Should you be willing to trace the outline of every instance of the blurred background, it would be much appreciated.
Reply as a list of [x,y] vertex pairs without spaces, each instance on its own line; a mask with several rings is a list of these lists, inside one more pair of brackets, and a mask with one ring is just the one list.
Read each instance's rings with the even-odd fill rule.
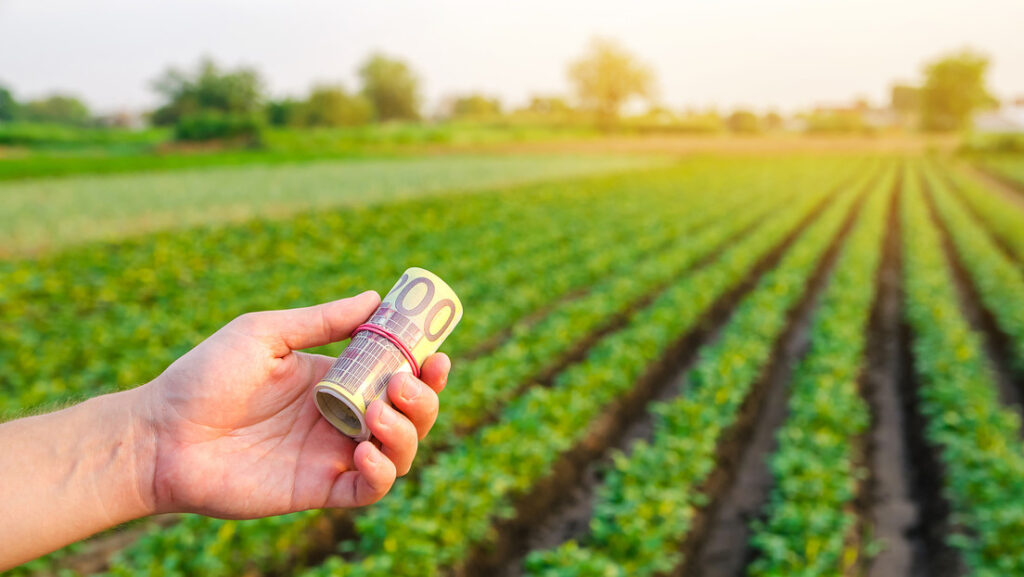
[[495,3],[451,0],[413,5],[399,2],[148,2],[143,5],[125,0],[90,2],[1,0],[0,5],[0,179],[24,178],[56,174],[98,173],[445,150],[548,141],[648,136],[703,137],[710,146],[732,134],[775,141],[794,135],[835,135],[880,138],[932,133],[956,133],[970,147],[1019,148],[1024,115],[1024,45],[1018,38],[1024,6],[1012,0],[883,2],[879,0],[850,0],[824,3],[799,0],[696,2],[539,2]]

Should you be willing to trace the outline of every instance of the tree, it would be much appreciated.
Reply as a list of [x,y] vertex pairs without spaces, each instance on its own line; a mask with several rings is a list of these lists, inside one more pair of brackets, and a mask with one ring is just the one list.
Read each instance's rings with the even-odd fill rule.
[[616,122],[622,107],[631,97],[650,97],[653,87],[653,75],[649,67],[639,61],[614,40],[597,38],[592,40],[585,54],[578,60],[570,64],[568,75],[582,106],[596,114],[599,121],[603,126]]
[[961,130],[969,127],[973,113],[979,109],[991,106],[995,103],[986,86],[986,76],[990,62],[984,55],[966,49],[946,56],[925,65],[925,81],[921,91],[921,118],[923,129],[935,131]]
[[732,132],[742,134],[752,134],[760,131],[760,121],[756,114],[747,110],[736,110],[726,120],[726,126]]
[[564,98],[556,96],[538,96],[536,95],[531,97],[530,102],[523,111],[539,115],[550,115],[565,116],[572,113],[572,109],[568,103]]
[[152,121],[159,125],[171,125],[186,117],[202,114],[208,116],[219,114],[224,115],[243,116],[251,118],[262,116],[263,98],[263,85],[259,74],[253,69],[241,67],[235,70],[221,70],[211,59],[203,59],[193,74],[174,68],[169,69],[153,83],[154,89],[165,98],[165,103],[152,114]]
[[360,68],[358,72],[362,85],[361,94],[368,99],[376,113],[377,119],[381,121],[398,120],[415,120],[419,118],[420,97],[419,90],[419,80],[407,63],[378,53],[370,56]]
[[761,120],[761,125],[764,130],[771,132],[777,131],[783,128],[785,123],[783,118],[777,111],[769,111]]
[[917,113],[920,109],[921,97],[921,88],[905,84],[893,84],[891,88],[890,101],[891,108],[899,113],[908,115]]
[[458,118],[484,118],[500,116],[502,112],[501,104],[498,98],[479,94],[471,94],[457,97],[452,101],[451,108],[451,116]]
[[314,87],[307,100],[299,104],[295,112],[294,124],[309,126],[351,126],[367,124],[373,120],[374,112],[371,102],[361,95],[352,95],[341,86],[323,86]]
[[298,110],[302,103],[291,98],[285,98],[280,100],[274,100],[268,101],[265,107],[266,116],[269,124],[273,126],[285,126],[295,123],[298,117]]
[[18,111],[18,105],[12,94],[7,88],[0,86],[0,122],[8,122],[12,121],[16,118]]
[[30,101],[21,106],[18,117],[31,122],[41,122],[82,126],[88,123],[91,117],[88,107],[79,99],[73,96],[62,94],[55,94],[44,98]]

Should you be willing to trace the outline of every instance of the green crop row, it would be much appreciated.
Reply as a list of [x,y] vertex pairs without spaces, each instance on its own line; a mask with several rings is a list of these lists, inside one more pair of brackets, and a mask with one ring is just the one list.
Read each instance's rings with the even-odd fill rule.
[[547,475],[555,461],[586,438],[590,426],[612,401],[628,392],[670,344],[692,330],[712,304],[732,288],[739,285],[759,260],[771,252],[826,195],[821,185],[802,193],[789,209],[725,251],[718,260],[665,289],[648,307],[633,314],[625,328],[601,339],[584,360],[560,374],[552,387],[534,387],[505,409],[498,424],[483,428],[455,448],[439,457],[435,466],[426,470],[416,485],[406,484],[356,522],[361,537],[354,553],[362,559],[351,564],[334,557],[310,574],[435,576],[445,568],[460,564],[474,547],[481,546],[493,538],[493,522],[514,516],[513,501]]
[[471,430],[519,390],[526,386],[555,361],[565,356],[580,340],[597,331],[611,319],[626,313],[647,295],[671,282],[698,261],[719,249],[736,235],[754,226],[784,205],[790,194],[777,195],[740,195],[721,204],[721,217],[729,217],[713,226],[690,235],[683,231],[670,245],[640,262],[621,261],[618,269],[591,288],[586,295],[558,306],[536,325],[519,329],[492,354],[463,364],[450,380],[452,391],[447,397],[431,438],[443,442],[459,431]]
[[[534,327],[514,332],[508,341],[488,355],[459,365],[449,382],[438,424],[420,451],[419,462],[434,446],[452,442],[458,431],[472,428],[490,410],[498,407],[540,371],[572,347],[575,338],[582,338],[597,328],[604,319],[627,310],[631,303],[718,246],[722,241],[765,216],[771,207],[779,205],[786,197],[772,198],[755,187],[748,191],[723,197],[713,190],[705,190],[708,200],[698,202],[696,198],[681,199],[680,206],[689,210],[677,220],[658,229],[639,233],[630,245],[649,246],[652,238],[661,239],[666,233],[676,239],[672,244],[639,263],[635,262],[636,254],[625,251],[625,245],[611,246],[609,252],[614,264],[613,275],[592,287],[586,295],[557,306]],[[116,567],[120,570],[144,565],[157,553],[164,565],[177,567],[181,572],[208,571],[217,563],[223,573],[243,566],[274,567],[286,562],[306,545],[308,534],[322,516],[314,512],[295,516],[240,522],[189,516],[175,528],[152,531],[120,554]],[[747,212],[740,218],[706,227],[742,207]],[[691,240],[684,236],[702,225],[705,229]],[[245,555],[224,557],[221,551],[247,551]],[[261,542],[273,535],[275,547],[263,547]],[[220,561],[208,561],[207,550],[216,552],[212,557]],[[195,540],[195,534],[209,535],[207,539]],[[221,529],[227,525],[238,525],[233,530]]]
[[879,187],[867,200],[860,220],[843,250],[812,321],[809,351],[796,369],[790,387],[787,420],[778,433],[778,450],[770,459],[774,485],[769,502],[766,521],[755,523],[752,544],[759,554],[748,572],[757,577],[807,576],[843,576],[863,553],[848,540],[858,524],[852,505],[864,474],[857,445],[870,420],[869,408],[859,392],[859,383],[865,360],[866,332],[876,292],[875,278],[881,258],[887,210],[890,203],[892,180]]
[[[611,178],[584,181],[561,192],[546,186],[483,194],[503,202],[485,204],[477,197],[458,197],[459,205],[467,210],[493,206],[512,210],[484,213],[484,218],[496,218],[494,223],[478,223],[482,217],[469,214],[454,222],[460,236],[478,234],[480,242],[472,246],[442,229],[437,235],[454,241],[453,259],[445,259],[450,272],[466,271],[457,286],[471,296],[464,301],[487,305],[484,312],[475,315],[455,334],[474,334],[478,340],[501,323],[482,319],[508,319],[532,304],[530,299],[502,297],[510,293],[523,294],[512,280],[523,277],[522,269],[538,277],[529,284],[539,289],[531,300],[533,304],[590,283],[606,273],[609,267],[642,256],[679,232],[678,223],[706,216],[708,221],[731,196],[723,192],[707,195],[711,171],[684,168],[634,175],[631,179]],[[79,391],[103,387],[93,383],[72,363],[72,370],[55,364],[76,351],[68,345],[90,333],[89,323],[106,338],[132,354],[130,362],[154,365],[153,359],[169,356],[166,343],[152,343],[142,355],[138,344],[117,337],[116,332],[146,322],[173,335],[176,328],[168,325],[159,306],[143,314],[122,316],[107,327],[101,314],[97,314],[96,296],[83,289],[98,288],[109,291],[111,307],[117,307],[119,298],[146,299],[148,293],[161,301],[173,302],[181,297],[182,285],[169,281],[155,288],[133,283],[135,266],[150,260],[154,253],[163,257],[173,251],[188,256],[189,246],[180,235],[166,234],[145,242],[140,240],[109,246],[99,245],[57,257],[6,264],[17,282],[0,286],[0,312],[12,321],[0,328],[15,346],[0,350],[0,354],[23,352],[21,359],[45,371],[61,369],[77,380]],[[298,253],[316,258],[320,253],[309,249],[319,236],[307,218],[294,223],[275,223],[273,227],[283,253],[272,257],[270,265],[283,258],[295,275],[292,283],[273,282],[273,289],[293,291],[296,286],[306,289],[316,283],[295,283],[299,275],[324,277],[327,268],[312,272],[291,258]],[[7,408],[30,405],[67,394],[67,389],[52,378],[24,374],[26,368],[12,363],[0,382],[18,390],[31,378],[36,384],[28,391],[4,399]],[[434,211],[432,203],[410,202],[378,212],[377,227],[387,228],[389,219],[411,210],[429,216],[432,222],[416,223],[415,234],[427,235],[429,227],[445,224]],[[224,230],[202,232],[196,246],[231,244],[246,233],[259,231],[258,223]],[[238,262],[230,262],[230,270],[211,277],[210,283],[195,282],[197,291],[240,290],[232,278],[246,272]],[[375,257],[379,252],[362,250],[363,257],[349,257],[355,271],[365,278],[396,273],[367,271],[367,259],[383,270],[394,263]],[[512,213],[520,215],[519,225],[533,225],[534,234],[520,243],[507,243],[500,234],[513,229],[501,227],[503,222],[513,222]],[[328,227],[340,230],[346,216],[360,225],[370,222],[358,210],[339,215],[334,213],[322,215]],[[285,527],[287,519],[273,525],[281,529],[272,532],[251,528],[253,538],[274,538],[282,542],[287,531],[300,531],[299,527]],[[223,301],[205,302],[195,299],[200,309],[186,307],[184,314],[194,318],[216,305],[236,306],[226,295]],[[64,356],[42,352],[26,354],[40,340],[65,346]],[[118,360],[109,360],[110,352],[100,345],[96,351],[85,351],[92,358],[107,359],[107,369],[118,369]],[[47,316],[49,325],[67,327],[64,335],[48,335],[37,326]],[[629,194],[650,204],[636,203],[640,208],[619,208],[620,194]],[[740,185],[766,167],[735,171]],[[244,290],[235,299],[244,303],[268,292]],[[192,519],[179,531],[210,529],[202,520]],[[578,211],[565,207],[570,198],[579,198],[586,206]],[[149,535],[166,536],[175,532],[155,525]],[[334,282],[347,280],[338,277],[318,291],[341,291]],[[364,227],[343,231],[353,235],[368,233],[371,229]],[[365,243],[380,245],[382,234],[365,238]],[[486,264],[496,259],[517,264],[502,267]],[[129,270],[127,280],[118,275],[118,262]],[[221,529],[217,526],[220,536],[232,532],[248,534],[247,530]],[[489,282],[510,281],[497,293]],[[103,250],[110,252],[114,262],[101,262]],[[408,226],[395,231],[400,238],[408,238]],[[486,274],[473,276],[472,265],[483,269]],[[187,272],[183,264],[180,272],[202,274],[204,267]],[[357,287],[357,275],[348,275],[351,286]],[[217,262],[221,255],[210,254],[211,265]],[[340,234],[334,243],[345,242],[347,237]],[[172,268],[179,263],[168,260],[163,262]],[[611,226],[625,217],[624,226]],[[544,242],[554,244],[554,248],[541,246]],[[188,554],[188,547],[181,547],[183,556]],[[504,273],[504,277],[494,275],[494,270]],[[482,284],[489,288],[473,291]],[[61,314],[51,314],[61,306]],[[486,309],[498,312],[488,316]],[[258,272],[248,276],[259,279]],[[225,253],[235,253],[238,246]],[[194,535],[185,540],[195,542]],[[160,262],[149,265],[156,269]],[[504,306],[493,305],[500,300]],[[35,565],[45,566],[46,560]],[[507,194],[514,198],[499,198]]]
[[953,511],[949,543],[960,549],[974,576],[991,577],[1024,574],[1024,455],[1020,441],[1020,419],[1000,405],[993,376],[987,367],[979,335],[973,333],[959,310],[950,270],[940,242],[939,232],[932,222],[917,178],[907,180],[902,202],[906,318],[912,330],[914,369],[920,381],[918,396],[920,409],[926,421],[925,437],[938,450],[943,468],[943,492]]
[[1017,260],[1019,266],[1024,264],[1024,211],[1020,207],[992,191],[986,189],[973,179],[954,171],[949,171],[948,175],[962,199],[979,217],[996,238],[1000,240]]
[[994,156],[984,157],[980,160],[980,165],[987,171],[1019,187],[1024,188],[1024,161],[1019,156],[1013,155],[992,155]]
[[[924,171],[927,184],[937,212],[944,222],[960,261],[968,273],[982,303],[992,314],[998,326],[1010,339],[1012,346],[1012,361],[1016,370],[1024,376],[1024,269],[1004,254],[994,242],[989,234],[952,195],[946,185],[936,177],[934,169]],[[1018,219],[1019,234],[1024,239],[1024,218]]]
[[715,468],[717,451],[722,435],[735,424],[741,406],[771,358],[775,343],[787,325],[789,312],[805,294],[811,276],[846,219],[857,196],[848,190],[797,240],[778,265],[757,283],[756,289],[744,298],[715,343],[701,350],[696,366],[687,374],[687,390],[678,398],[657,403],[651,410],[656,416],[652,441],[636,443],[629,454],[618,454],[596,497],[590,533],[583,547],[572,541],[552,550],[533,552],[526,560],[528,574],[549,577],[574,575],[599,577],[656,575],[669,572],[681,562],[680,546],[691,530],[695,514],[709,501],[700,488]]
[[[700,191],[675,190],[664,181],[677,177],[686,183],[688,168],[652,174],[584,181],[568,186],[545,185],[490,194],[401,202],[374,210],[355,209],[300,217],[286,222],[257,221],[243,225],[190,233],[168,233],[112,245],[96,245],[40,259],[0,264],[0,352],[5,371],[0,376],[0,414],[86,392],[91,393],[143,383],[231,317],[246,311],[320,302],[371,287],[387,287],[406,264],[427,264],[459,289],[465,304],[475,311],[453,337],[451,346],[477,341],[567,288],[585,286],[593,277],[578,271],[604,269],[600,255],[610,240],[623,245],[631,232],[664,226],[663,216],[674,217],[673,201]],[[635,194],[660,209],[655,211],[618,206],[620,194]],[[534,282],[547,293],[497,289]],[[538,261],[547,266],[520,275],[521,267],[532,267]]]

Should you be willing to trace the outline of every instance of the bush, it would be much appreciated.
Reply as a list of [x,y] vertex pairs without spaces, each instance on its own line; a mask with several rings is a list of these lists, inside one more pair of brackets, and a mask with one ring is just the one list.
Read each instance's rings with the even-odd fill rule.
[[238,141],[254,146],[260,144],[263,122],[258,118],[251,115],[229,114],[217,112],[203,112],[197,114],[182,116],[175,125],[175,138],[180,141],[200,141],[223,140]]

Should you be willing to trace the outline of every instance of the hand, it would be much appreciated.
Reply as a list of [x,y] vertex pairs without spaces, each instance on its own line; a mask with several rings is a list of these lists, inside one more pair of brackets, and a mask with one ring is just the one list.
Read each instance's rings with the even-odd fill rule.
[[438,416],[438,393],[444,388],[451,362],[444,354],[433,355],[422,365],[421,380],[401,372],[390,381],[387,393],[395,408],[377,400],[367,410],[368,425],[380,448],[368,440],[358,444],[333,428],[319,413],[313,401],[312,386],[326,373],[334,358],[297,351],[344,339],[376,309],[381,297],[371,291],[355,297],[306,308],[252,313],[238,317],[171,365],[161,376],[141,389],[139,413],[146,416],[146,435],[152,439],[152,505],[155,512],[194,512],[225,518],[254,518],[322,507],[352,507],[372,504],[388,492],[397,477],[408,473],[420,439],[424,438]]

